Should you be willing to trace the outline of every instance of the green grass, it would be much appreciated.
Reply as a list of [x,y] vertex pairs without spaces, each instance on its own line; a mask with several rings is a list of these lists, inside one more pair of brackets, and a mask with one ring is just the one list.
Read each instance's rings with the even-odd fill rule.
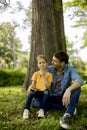
[[[31,108],[30,120],[26,120],[22,119],[23,107],[24,107],[25,99],[27,94],[26,92],[22,92],[22,88],[19,86],[14,87],[10,86],[12,87],[0,87],[0,130],[62,130],[62,128],[60,128],[59,122],[59,118],[64,112],[65,111],[52,110],[46,111],[46,118],[38,120],[37,116],[36,112],[37,114],[38,109],[36,108]],[[78,110],[77,115],[73,117],[71,122],[71,126],[70,130],[87,130],[87,85],[86,85],[82,87],[82,92],[80,98],[80,100],[78,106]]]

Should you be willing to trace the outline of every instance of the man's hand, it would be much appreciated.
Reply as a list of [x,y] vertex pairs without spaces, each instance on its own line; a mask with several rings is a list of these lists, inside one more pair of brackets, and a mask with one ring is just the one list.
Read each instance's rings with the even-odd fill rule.
[[71,91],[75,90],[81,86],[81,85],[78,81],[74,81],[72,85],[67,88],[63,96],[62,102],[65,107],[67,107],[70,103],[70,101]]
[[63,96],[62,102],[65,107],[67,107],[70,103],[71,90],[68,88],[67,88]]

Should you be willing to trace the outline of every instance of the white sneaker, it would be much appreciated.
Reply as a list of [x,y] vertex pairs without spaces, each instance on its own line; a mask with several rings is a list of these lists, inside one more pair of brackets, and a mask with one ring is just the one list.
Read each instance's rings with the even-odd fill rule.
[[28,109],[24,109],[23,115],[23,119],[28,119],[29,117],[29,110]]
[[44,116],[44,111],[45,110],[41,109],[38,111],[38,118],[43,118]]

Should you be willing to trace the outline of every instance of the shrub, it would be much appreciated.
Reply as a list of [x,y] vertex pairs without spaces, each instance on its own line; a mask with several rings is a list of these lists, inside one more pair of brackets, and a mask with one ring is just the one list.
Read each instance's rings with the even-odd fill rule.
[[20,71],[21,70],[17,70],[13,71],[15,70],[8,71],[4,70],[0,70],[0,86],[9,86],[22,85],[24,81],[25,75],[26,74]]

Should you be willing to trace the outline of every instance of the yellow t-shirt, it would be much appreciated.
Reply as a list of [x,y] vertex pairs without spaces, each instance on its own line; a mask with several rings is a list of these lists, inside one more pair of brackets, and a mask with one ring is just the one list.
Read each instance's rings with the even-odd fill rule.
[[[39,91],[45,91],[43,90],[47,89],[45,85],[43,77],[40,75],[40,71],[37,71],[33,74],[32,79],[32,80],[36,82],[35,86],[33,87]],[[46,75],[45,75],[48,82],[51,83],[53,82],[52,74],[50,72],[46,72]]]

